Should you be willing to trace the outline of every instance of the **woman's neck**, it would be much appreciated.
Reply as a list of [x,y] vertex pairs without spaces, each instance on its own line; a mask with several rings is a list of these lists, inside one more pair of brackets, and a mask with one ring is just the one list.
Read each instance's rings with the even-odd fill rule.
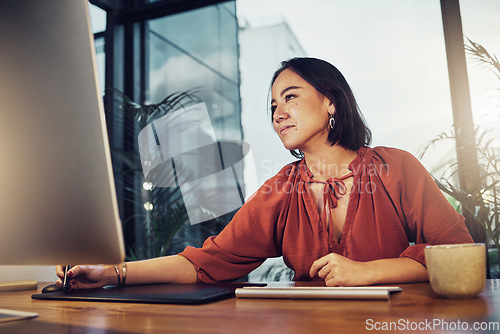
[[337,145],[334,145],[327,148],[319,149],[312,152],[304,152],[305,160],[309,169],[313,174],[315,179],[319,181],[324,181],[333,177],[339,178],[349,173],[350,171],[348,167],[352,161],[356,158],[357,152],[349,150]]

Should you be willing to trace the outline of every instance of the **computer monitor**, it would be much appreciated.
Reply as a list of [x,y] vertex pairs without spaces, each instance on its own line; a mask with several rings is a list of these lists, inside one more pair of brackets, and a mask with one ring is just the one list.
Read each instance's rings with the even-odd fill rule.
[[99,88],[93,39],[90,27],[87,0],[0,0],[0,264],[19,264],[42,265],[87,263],[120,263],[124,258],[124,244],[115,191],[101,92]]

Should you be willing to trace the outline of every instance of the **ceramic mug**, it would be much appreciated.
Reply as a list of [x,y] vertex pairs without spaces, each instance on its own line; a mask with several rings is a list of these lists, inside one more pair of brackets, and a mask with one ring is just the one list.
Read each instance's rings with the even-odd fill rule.
[[455,244],[426,246],[424,252],[431,286],[433,291],[438,294],[447,298],[458,299],[473,298],[479,294],[484,288],[486,280],[486,252],[484,244],[479,243],[477,244]]

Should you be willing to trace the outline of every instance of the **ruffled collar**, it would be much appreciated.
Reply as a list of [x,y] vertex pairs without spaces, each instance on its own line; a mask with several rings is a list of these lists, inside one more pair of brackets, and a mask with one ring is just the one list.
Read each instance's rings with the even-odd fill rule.
[[323,197],[323,208],[329,207],[332,209],[336,207],[340,198],[347,193],[347,188],[344,182],[345,179],[355,176],[363,170],[361,163],[367,151],[367,147],[361,147],[357,152],[356,158],[349,164],[348,168],[350,172],[338,178],[334,177],[330,178],[325,181],[321,181],[315,180],[313,174],[308,167],[304,159],[301,160],[299,164],[299,172],[302,179],[305,183],[319,183],[324,184]]
[[[351,172],[339,178],[338,179],[343,179],[347,178],[346,175],[350,175],[352,172],[352,175],[357,175],[363,172],[365,166],[361,163],[367,152],[372,149],[364,146],[358,149],[356,158],[348,165],[348,168]],[[300,175],[303,181],[307,182],[311,182],[313,180],[318,183],[319,181],[314,180],[314,174],[311,172],[306,163],[305,158],[303,158],[298,165]],[[328,180],[330,180],[338,178],[332,178]]]

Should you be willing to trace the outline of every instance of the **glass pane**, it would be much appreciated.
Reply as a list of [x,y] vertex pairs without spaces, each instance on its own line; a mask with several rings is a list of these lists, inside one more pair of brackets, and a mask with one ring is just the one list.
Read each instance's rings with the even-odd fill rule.
[[187,54],[217,71],[220,71],[220,61],[218,54],[220,47],[220,38],[218,28],[218,9],[214,7],[208,7],[155,20],[150,21],[149,30],[164,38]]
[[100,86],[101,90],[104,91],[105,87],[105,41],[104,37],[100,37],[95,39],[96,56]]
[[225,2],[220,5],[221,7],[222,8],[227,11],[234,16],[236,16],[236,6],[235,2],[231,1],[227,2]]
[[223,9],[218,5],[204,8],[159,19],[150,21],[149,27],[151,31],[165,38],[168,42],[173,44],[187,54],[237,83],[237,53],[235,49],[237,45],[237,22],[235,16]]
[[[240,112],[238,57],[238,27],[235,15],[228,8],[232,7],[227,4],[224,9],[219,4],[146,22],[146,99],[148,104],[159,102],[174,93],[195,90],[194,94],[206,105],[216,141],[232,140],[240,144],[243,136],[241,125]],[[217,219],[198,225],[184,224],[175,235],[169,249],[173,253],[183,250],[186,245],[200,246],[207,236],[218,233],[235,213],[224,209],[210,210],[212,217],[219,215]],[[177,136],[171,140],[176,147],[185,147],[186,141],[182,136]],[[188,213],[193,211],[188,196],[182,196]],[[238,191],[232,178],[232,198],[239,199]],[[180,189],[185,192],[189,184],[185,182],[179,182]],[[225,186],[218,178],[213,180],[217,188]],[[233,172],[223,169],[224,181],[228,175],[232,176]],[[177,170],[178,181],[182,175],[182,170]],[[198,163],[194,165],[206,165],[206,159],[202,159],[203,163]],[[189,219],[197,219],[203,215],[195,215]],[[202,131],[210,131],[205,127]],[[235,3],[231,2],[234,10]],[[218,193],[224,194],[225,190]]]
[[238,64],[237,24],[236,18],[217,5],[150,21],[148,32],[149,45],[148,58],[149,65],[148,76],[148,102],[159,102],[171,93],[200,88],[198,95],[206,104],[218,140],[229,139],[241,140],[242,134],[240,122]]
[[475,56],[469,52],[466,55],[470,85],[472,107],[474,116],[474,123],[498,129],[500,129],[500,117],[498,117],[500,109],[500,76],[500,69],[495,69],[489,61],[494,57],[500,57],[500,37],[498,33],[500,30],[500,22],[499,18],[500,10],[500,2],[495,0],[461,0],[460,5],[464,37],[466,37],[466,45],[471,45],[467,40],[467,38],[473,42],[481,45],[491,57],[491,58],[485,53],[480,53]]
[[89,8],[91,28],[94,34],[100,32],[105,31],[106,29],[107,22],[106,11],[90,3],[89,4]]
[[220,70],[223,75],[235,82],[239,82],[238,73],[238,53],[234,51],[238,43],[237,38],[238,30],[237,21],[234,15],[223,9],[219,9],[220,18],[219,25],[220,39]]
[[226,139],[241,139],[241,127],[239,123],[238,86],[224,78],[203,63],[199,62],[154,34],[150,34],[150,48],[149,95],[150,102],[158,102],[173,93],[186,91],[198,88],[197,96],[206,103],[215,132],[216,136],[219,140]]

